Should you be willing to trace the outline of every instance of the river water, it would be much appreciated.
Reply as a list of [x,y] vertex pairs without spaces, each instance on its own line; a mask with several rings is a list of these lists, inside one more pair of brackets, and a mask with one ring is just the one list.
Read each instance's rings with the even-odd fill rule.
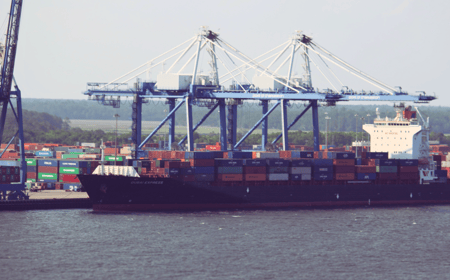
[[98,214],[86,209],[0,212],[0,279],[445,279],[450,277],[450,227],[450,206],[446,205],[376,208],[306,209],[234,211]]

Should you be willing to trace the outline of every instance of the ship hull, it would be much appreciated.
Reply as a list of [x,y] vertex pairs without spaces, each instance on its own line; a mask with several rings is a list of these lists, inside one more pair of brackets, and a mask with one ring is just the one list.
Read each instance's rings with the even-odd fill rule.
[[450,187],[446,184],[431,184],[427,185],[415,184],[404,185],[394,184],[381,184],[358,182],[344,184],[292,184],[292,182],[238,183],[221,182],[221,184],[206,182],[189,182],[181,181],[170,178],[156,178],[95,175],[79,175],[79,179],[92,201],[94,211],[140,211],[230,209],[252,209],[298,207],[330,207],[376,205],[444,204],[450,203]]

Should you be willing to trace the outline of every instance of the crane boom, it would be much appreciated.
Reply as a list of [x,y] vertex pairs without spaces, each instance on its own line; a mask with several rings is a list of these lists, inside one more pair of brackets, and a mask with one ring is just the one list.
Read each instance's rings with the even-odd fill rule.
[[7,35],[5,44],[4,49],[4,58],[1,71],[0,96],[1,99],[8,98],[11,91],[11,87],[13,79],[13,75],[18,38],[22,5],[22,0],[12,0],[11,4],[10,15],[8,24]]

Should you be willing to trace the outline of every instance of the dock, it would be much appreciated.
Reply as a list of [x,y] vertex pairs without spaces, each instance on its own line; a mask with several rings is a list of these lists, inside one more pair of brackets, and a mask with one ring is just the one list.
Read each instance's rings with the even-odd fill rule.
[[86,192],[76,192],[61,190],[44,190],[37,192],[28,192],[29,198],[28,200],[9,201],[0,201],[0,211],[14,211],[23,210],[58,209],[87,209],[92,208],[92,204]]

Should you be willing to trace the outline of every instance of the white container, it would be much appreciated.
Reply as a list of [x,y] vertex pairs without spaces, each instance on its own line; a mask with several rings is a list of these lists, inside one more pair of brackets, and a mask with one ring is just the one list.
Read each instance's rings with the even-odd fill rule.
[[311,179],[311,174],[302,174],[301,178],[302,182],[303,180],[310,181]]
[[269,176],[268,177],[269,181],[288,181],[289,179],[289,174],[287,173],[271,173],[267,175]]
[[266,159],[271,158],[280,158],[279,155],[279,153],[275,152],[256,152],[256,158],[262,158],[260,159],[268,158]]

